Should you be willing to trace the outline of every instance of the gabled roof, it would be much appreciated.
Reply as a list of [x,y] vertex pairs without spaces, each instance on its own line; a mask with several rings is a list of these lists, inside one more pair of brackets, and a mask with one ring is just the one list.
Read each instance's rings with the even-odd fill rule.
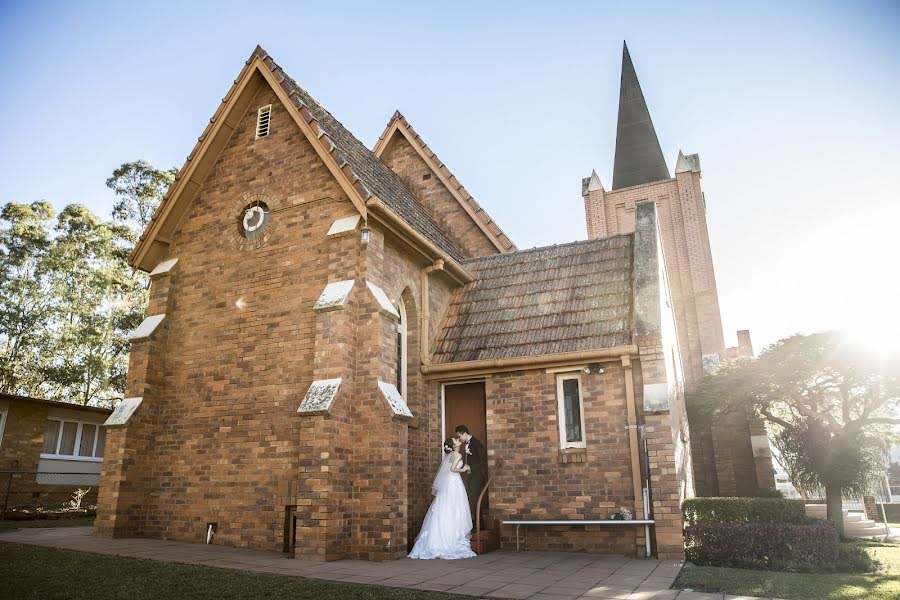
[[393,115],[372,150],[376,156],[381,157],[394,135],[399,134],[404,136],[413,148],[473,220],[500,252],[510,252],[518,249],[515,245],[499,226],[471,195],[415,130],[404,116],[397,110]]
[[669,173],[635,69],[627,47],[623,43],[623,52],[614,167],[612,190],[669,179]]
[[447,312],[433,355],[433,364],[567,353],[625,346],[632,343],[633,327],[633,233],[478,258],[463,262],[476,278],[456,293]]
[[[129,259],[133,265],[148,271],[155,267],[160,255],[165,253],[158,246],[168,247],[168,238],[198,191],[231,132],[264,80],[272,86],[309,140],[363,217],[367,217],[366,201],[373,197],[381,200],[388,209],[437,248],[454,260],[459,261],[463,256],[450,239],[431,218],[395,173],[371,152],[338,121],[279,67],[263,48],[257,45],[204,131],[151,220]],[[258,72],[263,78],[255,77]]]

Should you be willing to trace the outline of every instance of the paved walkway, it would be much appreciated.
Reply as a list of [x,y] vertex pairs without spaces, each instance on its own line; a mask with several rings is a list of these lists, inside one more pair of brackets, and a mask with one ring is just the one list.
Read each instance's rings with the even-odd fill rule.
[[604,599],[639,600],[756,600],[749,597],[727,596],[669,589],[682,566],[682,562],[573,553],[498,551],[474,558],[452,561],[404,559],[385,563],[350,560],[324,562],[287,558],[279,553],[144,538],[110,539],[93,537],[90,527],[23,528],[0,534],[0,541],[10,542],[129,557],[336,581],[438,591],[489,598],[544,600]]

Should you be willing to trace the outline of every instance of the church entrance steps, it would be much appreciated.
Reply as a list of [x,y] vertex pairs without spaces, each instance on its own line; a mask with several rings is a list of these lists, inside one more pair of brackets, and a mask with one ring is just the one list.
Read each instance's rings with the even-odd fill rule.
[[[844,534],[847,537],[865,538],[872,537],[878,537],[886,535],[886,531],[884,526],[870,519],[867,519],[864,513],[860,512],[851,512],[847,510],[843,510]],[[826,505],[822,504],[811,504],[806,506],[806,513],[808,517],[825,519],[827,514]]]

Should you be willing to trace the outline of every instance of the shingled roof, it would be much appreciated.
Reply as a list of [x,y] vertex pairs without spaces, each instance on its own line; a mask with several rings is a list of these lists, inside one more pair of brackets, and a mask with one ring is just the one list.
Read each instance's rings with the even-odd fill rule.
[[552,354],[616,347],[632,344],[632,295],[633,233],[472,259],[463,263],[476,279],[456,293],[448,310],[433,356],[434,364]]
[[391,137],[391,131],[402,131],[401,126],[406,129],[409,141],[420,149],[427,165],[437,174],[445,178],[449,191],[462,205],[470,210],[477,222],[486,232],[501,252],[517,251],[517,247],[495,221],[475,199],[416,131],[405,117],[397,110],[393,115],[375,145],[373,152],[380,157]]
[[442,250],[455,259],[462,260],[461,252],[433,220],[424,208],[395,173],[324,108],[305,90],[298,85],[294,80],[285,74],[286,82],[294,89],[288,91],[289,96],[293,90],[321,127],[332,141],[341,159],[347,163],[362,182],[370,191],[384,202],[386,206]]

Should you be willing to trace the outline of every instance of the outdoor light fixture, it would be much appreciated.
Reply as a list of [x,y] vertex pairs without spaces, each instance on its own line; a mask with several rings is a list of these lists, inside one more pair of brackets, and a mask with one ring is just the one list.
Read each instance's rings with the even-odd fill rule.
[[361,236],[360,241],[361,245],[365,246],[369,244],[370,238],[370,228],[364,226],[361,230]]

